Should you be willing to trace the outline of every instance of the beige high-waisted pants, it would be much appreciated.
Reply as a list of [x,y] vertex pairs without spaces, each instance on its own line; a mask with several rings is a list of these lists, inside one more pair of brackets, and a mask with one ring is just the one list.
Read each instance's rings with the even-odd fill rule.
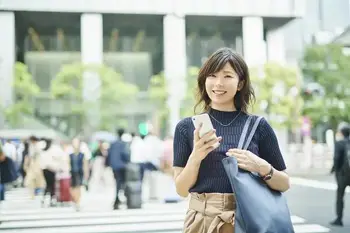
[[234,194],[212,193],[204,193],[200,194],[196,193],[191,193],[189,205],[189,208],[186,215],[183,233],[234,233],[234,215],[236,207],[236,203]]

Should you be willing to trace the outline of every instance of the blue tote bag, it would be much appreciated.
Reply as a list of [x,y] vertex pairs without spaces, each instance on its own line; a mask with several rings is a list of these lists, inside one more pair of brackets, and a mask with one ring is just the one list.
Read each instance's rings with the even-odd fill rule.
[[[237,164],[237,160],[233,157],[228,157],[222,160],[226,172],[228,176],[236,198],[235,225],[234,224],[235,233],[294,233],[293,225],[291,219],[290,212],[285,197],[281,192],[273,190],[256,174],[240,169]],[[262,118],[262,117],[257,118],[252,128],[246,141],[245,141],[250,123],[253,117],[249,116],[246,122],[241,136],[239,142],[238,148],[246,150],[247,149]]]

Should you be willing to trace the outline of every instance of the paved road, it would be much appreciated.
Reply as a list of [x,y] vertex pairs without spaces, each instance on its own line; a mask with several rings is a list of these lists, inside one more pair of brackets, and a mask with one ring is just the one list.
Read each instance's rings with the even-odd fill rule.
[[294,179],[294,184],[290,190],[286,193],[291,211],[292,213],[297,215],[302,216],[309,221],[318,224],[325,226],[330,229],[330,232],[335,233],[350,233],[350,189],[347,193],[345,199],[347,209],[345,209],[344,224],[345,226],[343,228],[335,227],[330,227],[329,222],[334,219],[335,213],[335,209],[334,205],[335,201],[336,193],[335,189],[336,187],[333,181],[332,177],[328,177],[322,181],[322,177],[318,177],[318,181],[302,179]]
[[[0,226],[0,232],[5,233],[95,233],[101,233],[141,232],[180,233],[186,209],[187,202],[175,204],[149,203],[144,205],[144,208],[139,210],[125,210],[111,211],[110,206],[113,196],[112,192],[107,192],[97,195],[87,194],[84,198],[82,212],[75,212],[72,207],[40,208],[40,200],[29,200],[26,190],[20,189],[16,189],[8,192],[8,199],[4,204],[0,214],[0,221],[4,221]],[[325,205],[319,190],[302,187],[294,187],[288,194],[289,200],[293,214],[292,219],[296,233],[317,233],[326,232],[341,233],[346,231],[332,231],[327,225],[330,216],[323,216],[323,212],[333,204]],[[325,198],[330,198],[333,192],[321,190]],[[312,194],[317,195],[320,200],[318,200]]]

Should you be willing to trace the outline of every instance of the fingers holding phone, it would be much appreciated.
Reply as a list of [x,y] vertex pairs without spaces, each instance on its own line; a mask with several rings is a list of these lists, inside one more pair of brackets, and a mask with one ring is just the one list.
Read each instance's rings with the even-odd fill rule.
[[192,119],[193,122],[195,127],[194,136],[194,144],[193,151],[191,155],[200,161],[204,159],[208,154],[219,146],[222,139],[222,137],[217,137],[215,129],[213,127],[209,117],[207,114],[200,114],[202,115],[194,116]]

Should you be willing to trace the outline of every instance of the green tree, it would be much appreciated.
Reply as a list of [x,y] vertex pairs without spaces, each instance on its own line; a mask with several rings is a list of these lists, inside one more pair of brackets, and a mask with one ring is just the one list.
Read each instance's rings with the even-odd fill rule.
[[[86,65],[79,63],[73,63],[62,67],[60,71],[52,82],[51,89],[52,96],[57,99],[64,99],[69,101],[72,113],[79,115],[82,120],[82,125],[92,125],[87,116],[87,112],[92,108],[97,111],[96,116],[98,116],[100,120],[100,124],[97,130],[108,130],[115,125],[115,117],[113,113],[111,113],[111,109],[121,109],[136,98],[139,89],[134,85],[124,81],[122,75],[117,72],[112,68],[105,65]],[[97,74],[101,83],[94,88],[100,93],[98,100],[93,100],[91,101],[84,99],[83,93],[84,81],[84,75],[86,72]]]
[[259,113],[265,115],[274,127],[281,128],[291,128],[299,123],[300,117],[299,113],[302,105],[302,100],[299,94],[299,78],[296,69],[271,62],[272,63],[266,63],[261,69],[253,68],[251,71],[251,77],[256,96],[256,102],[253,108],[253,112]]
[[[167,129],[167,123],[169,114],[169,110],[167,105],[168,95],[169,97],[168,85],[167,81],[165,77],[164,72],[160,72],[160,73],[153,76],[150,81],[149,94],[151,101],[155,104],[157,108],[157,113],[156,111],[157,116],[160,120],[162,129]],[[182,102],[180,111],[181,117],[193,115],[193,109],[195,102],[195,88],[197,80],[197,77],[199,70],[197,67],[189,67],[187,71],[186,82],[186,91],[184,99]]]
[[154,113],[155,115],[158,119],[160,125],[160,129],[162,130],[161,134],[164,135],[166,132],[168,127],[167,122],[168,122],[169,110],[167,104],[167,102],[169,94],[167,86],[167,81],[165,77],[163,70],[162,72],[152,76],[150,82],[150,84],[148,90],[149,97],[152,102],[156,106],[156,110]]
[[16,127],[21,119],[22,114],[31,115],[35,112],[34,111],[33,98],[37,96],[40,92],[40,89],[33,79],[32,75],[30,74],[26,65],[20,62],[16,62],[14,70],[14,78],[13,83],[14,99],[13,104],[5,108],[4,112],[6,120],[12,127]]
[[306,49],[302,61],[302,69],[306,86],[311,83],[320,85],[322,87],[310,91],[312,92],[305,92],[304,98],[305,104],[303,109],[303,113],[311,118],[314,126],[322,122],[327,122],[332,129],[335,129],[340,121],[350,121],[349,111],[350,113],[350,84],[348,80],[350,76],[350,57],[345,55],[342,50],[342,46],[334,44],[330,44],[328,45],[314,45]]
[[187,117],[191,116],[195,114],[194,109],[195,103],[196,105],[197,80],[199,69],[198,67],[191,67],[187,70],[186,85],[186,93],[181,105],[181,117]]
[[169,94],[167,87],[167,81],[165,77],[164,72],[163,71],[158,74],[152,76],[150,81],[150,85],[148,90],[150,99],[157,107],[157,111],[158,117],[162,118],[166,117],[168,113],[167,102],[167,101]]

